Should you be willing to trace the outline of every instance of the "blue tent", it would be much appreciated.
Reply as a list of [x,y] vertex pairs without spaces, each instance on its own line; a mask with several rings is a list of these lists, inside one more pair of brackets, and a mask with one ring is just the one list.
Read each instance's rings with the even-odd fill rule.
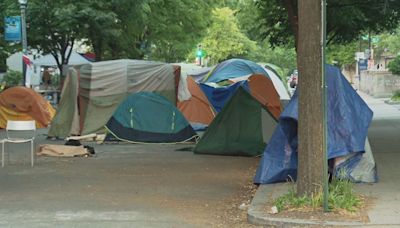
[[269,77],[267,72],[265,71],[263,67],[254,62],[248,60],[240,59],[230,59],[220,63],[204,78],[202,82],[212,82],[216,83],[222,81],[243,76],[255,74],[262,74]]
[[[361,167],[356,164],[365,158],[364,154],[368,130],[373,114],[367,105],[350,85],[338,68],[327,65],[326,69],[328,92],[328,159],[341,157],[347,160],[341,163],[340,169],[346,171],[350,180],[357,181],[365,181],[360,177],[350,176],[354,168]],[[263,184],[285,181],[290,177],[296,180],[297,172],[297,154],[298,138],[297,134],[298,108],[298,96],[296,92],[280,117],[280,121],[268,144],[265,149],[254,179],[254,183]],[[377,181],[375,164],[372,160],[373,167],[367,175],[374,177],[367,182],[373,182]]]
[[118,107],[106,125],[108,132],[106,137],[106,141],[112,141],[117,140],[136,143],[172,143],[194,141],[197,137],[197,136],[193,129],[183,115],[174,105],[161,95],[149,92],[139,92],[128,96]]

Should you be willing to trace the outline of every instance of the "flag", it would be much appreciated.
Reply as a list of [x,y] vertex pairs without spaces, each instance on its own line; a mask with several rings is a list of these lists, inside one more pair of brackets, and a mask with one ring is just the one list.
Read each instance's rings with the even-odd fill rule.
[[25,77],[25,86],[29,88],[31,87],[31,78],[33,74],[33,64],[29,57],[27,55],[23,55],[23,61],[25,72],[24,79]]

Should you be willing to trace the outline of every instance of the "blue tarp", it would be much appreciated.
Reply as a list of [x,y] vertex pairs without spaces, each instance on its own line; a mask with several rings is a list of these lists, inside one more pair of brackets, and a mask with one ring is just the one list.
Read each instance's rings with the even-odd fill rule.
[[206,84],[200,83],[200,87],[204,93],[215,110],[215,111],[219,113],[221,111],[225,104],[231,97],[234,94],[238,87],[242,86],[245,90],[249,91],[248,81],[241,81],[228,86],[218,87],[214,87]]
[[215,83],[226,80],[230,79],[258,73],[258,74],[262,74],[269,77],[267,72],[265,71],[263,67],[254,62],[248,60],[240,59],[230,59],[220,63],[210,72],[208,76],[204,78],[203,82],[215,82]]
[[[353,152],[363,154],[367,136],[368,128],[372,119],[373,113],[344,77],[338,68],[328,65],[327,64],[326,69],[328,92],[328,159],[346,156]],[[254,183],[263,184],[285,181],[290,175],[293,180],[297,178],[297,153],[298,139],[297,135],[298,107],[298,96],[296,92],[280,117],[280,121],[274,133],[265,149],[254,179]],[[351,170],[357,160],[353,160],[353,163],[346,168]]]

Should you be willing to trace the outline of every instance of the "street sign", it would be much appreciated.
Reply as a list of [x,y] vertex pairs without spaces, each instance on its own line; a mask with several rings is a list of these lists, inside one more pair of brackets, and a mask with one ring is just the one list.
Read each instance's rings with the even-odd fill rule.
[[355,55],[356,60],[363,59],[365,59],[365,53],[363,52],[356,52]]
[[21,17],[19,16],[8,16],[10,17],[5,17],[4,21],[5,23],[5,31],[4,36],[6,41],[15,42],[21,41]]
[[359,69],[359,71],[366,70],[368,69],[368,60],[366,59],[359,59],[358,63]]

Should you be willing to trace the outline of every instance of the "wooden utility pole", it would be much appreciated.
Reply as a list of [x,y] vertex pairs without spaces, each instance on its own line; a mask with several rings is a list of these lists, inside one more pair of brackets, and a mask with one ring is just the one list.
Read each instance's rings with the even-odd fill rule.
[[321,1],[311,0],[302,0],[298,2],[298,39],[297,58],[299,75],[298,80],[299,103],[298,128],[298,135],[299,139],[298,150],[298,162],[297,191],[298,195],[310,195],[322,189],[324,182],[324,136],[323,132],[324,126],[323,91],[322,63],[323,55],[321,50],[322,38],[322,10]]

